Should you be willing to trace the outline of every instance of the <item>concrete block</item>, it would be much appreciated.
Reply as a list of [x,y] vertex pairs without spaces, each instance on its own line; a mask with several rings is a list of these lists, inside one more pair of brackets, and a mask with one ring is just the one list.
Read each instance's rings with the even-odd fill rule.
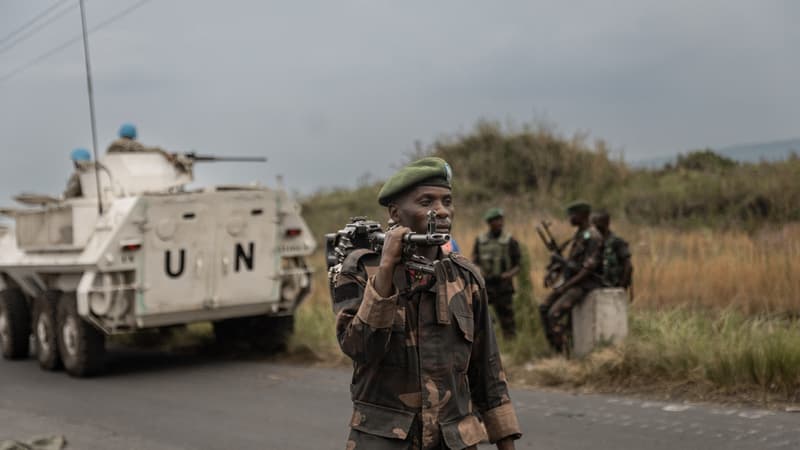
[[573,354],[577,357],[582,357],[588,354],[600,344],[618,344],[628,335],[628,294],[623,288],[603,288],[591,291],[581,303],[572,310]]

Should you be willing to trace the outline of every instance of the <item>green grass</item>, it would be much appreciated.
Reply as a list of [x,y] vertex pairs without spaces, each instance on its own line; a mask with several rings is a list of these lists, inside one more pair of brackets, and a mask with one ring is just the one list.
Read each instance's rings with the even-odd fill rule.
[[739,393],[751,394],[751,398],[776,399],[784,401],[800,401],[800,321],[793,319],[759,317],[749,318],[733,311],[718,313],[685,309],[673,309],[661,311],[635,311],[631,316],[630,335],[620,349],[602,349],[583,360],[569,362],[557,359],[544,359],[529,367],[529,381],[548,385],[612,387],[634,389],[657,387],[666,388],[678,386],[682,390],[731,395]]
[[[749,399],[769,399],[783,401],[800,401],[800,319],[766,315],[748,316],[732,307],[722,310],[683,307],[645,308],[635,305],[631,308],[629,336],[622,347],[601,349],[582,360],[568,361],[553,355],[544,338],[538,316],[538,303],[545,292],[533,292],[529,254],[524,252],[514,301],[518,335],[514,340],[503,340],[496,320],[495,325],[505,365],[515,383],[568,387],[591,387],[601,389],[641,390],[658,392],[691,392],[693,396],[704,397],[708,395],[735,396],[743,394]],[[346,365],[348,361],[338,348],[335,335],[335,323],[324,273],[314,275],[314,290],[310,299],[298,309],[296,332],[290,344],[290,356],[329,363]],[[321,254],[316,254],[311,263],[317,267],[323,264]]]

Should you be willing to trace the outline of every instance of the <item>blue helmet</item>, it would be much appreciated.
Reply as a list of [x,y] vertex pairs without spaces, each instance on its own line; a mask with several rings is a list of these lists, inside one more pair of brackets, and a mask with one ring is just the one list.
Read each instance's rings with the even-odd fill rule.
[[91,161],[91,154],[87,149],[83,148],[76,148],[71,152],[70,156],[71,160],[76,162],[79,161]]
[[136,139],[137,135],[137,130],[134,124],[126,123],[120,126],[120,128],[118,133],[120,138]]

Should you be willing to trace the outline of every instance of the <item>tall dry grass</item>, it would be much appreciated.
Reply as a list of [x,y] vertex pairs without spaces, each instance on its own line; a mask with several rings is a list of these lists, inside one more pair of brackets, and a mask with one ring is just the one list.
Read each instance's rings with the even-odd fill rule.
[[[746,314],[800,314],[800,224],[785,225],[778,229],[764,230],[754,234],[736,230],[677,230],[612,223],[612,229],[630,242],[634,265],[635,308],[659,308],[685,306],[720,309],[733,308]],[[531,275],[536,296],[541,298],[545,291],[541,283],[549,257],[533,227],[542,218],[536,217],[526,220],[511,217],[506,227],[531,254]],[[454,234],[464,253],[471,254],[474,237],[484,229],[480,226],[463,226],[459,223]],[[566,240],[574,231],[565,221],[553,221],[552,230],[560,241]]]
[[[552,356],[544,340],[535,304],[548,293],[541,284],[548,255],[533,228],[539,217],[523,220],[511,214],[507,226],[524,248],[524,272],[517,277],[518,287],[515,303],[519,334],[512,342],[500,339],[505,361],[517,378],[550,385],[638,388],[657,385],[669,390],[677,386],[679,392],[689,386],[703,394],[708,392],[731,393],[743,392],[797,402],[800,389],[800,322],[797,318],[800,308],[800,223],[751,234],[738,231],[681,231],[621,224],[611,226],[630,242],[635,269],[635,300],[631,314],[631,329],[629,337],[620,349],[600,352],[583,361],[566,361]],[[293,351],[304,354],[312,351],[319,360],[340,364],[348,362],[336,344],[334,320],[321,251],[313,256],[311,263],[317,270],[314,276],[313,294],[298,311],[296,332],[291,345]],[[455,238],[468,256],[476,235],[484,230],[478,222],[472,227],[456,220]],[[573,229],[564,221],[553,221],[552,229],[560,241],[568,238]],[[526,370],[532,361],[533,373]]]

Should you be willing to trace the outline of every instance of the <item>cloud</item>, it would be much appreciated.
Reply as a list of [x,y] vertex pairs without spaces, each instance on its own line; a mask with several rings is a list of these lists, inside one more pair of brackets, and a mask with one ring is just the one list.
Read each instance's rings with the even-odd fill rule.
[[[708,1],[506,2],[502,4],[471,2],[268,2],[256,1],[200,2],[177,0],[150,3],[91,38],[100,142],[107,144],[123,120],[138,123],[143,142],[175,150],[194,150],[225,155],[265,155],[271,159],[266,165],[212,165],[200,169],[201,183],[262,181],[270,184],[277,174],[284,174],[288,186],[306,192],[325,186],[352,185],[367,171],[379,178],[387,175],[419,138],[426,143],[441,135],[464,131],[482,117],[524,122],[544,115],[566,132],[589,130],[632,158],[669,154],[695,147],[723,145],[796,136],[796,118],[800,112],[800,91],[796,87],[799,6],[793,2]],[[91,144],[81,47],[76,45],[0,86],[0,143],[4,157],[0,180],[0,199],[23,189],[58,193],[69,174],[68,150]],[[13,53],[0,56],[0,67],[14,67],[77,33],[75,17],[64,19]],[[10,29],[34,15],[41,6],[12,3],[0,16],[0,29]],[[87,3],[92,24],[131,4],[123,1]]]

